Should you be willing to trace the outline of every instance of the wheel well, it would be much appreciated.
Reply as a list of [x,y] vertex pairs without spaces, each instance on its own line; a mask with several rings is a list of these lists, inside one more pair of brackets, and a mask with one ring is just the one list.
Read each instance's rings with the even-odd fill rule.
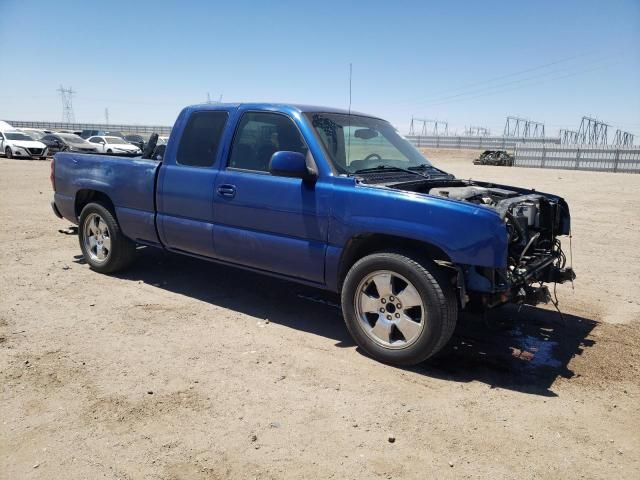
[[421,257],[425,257],[431,260],[435,260],[450,262],[451,260],[447,254],[440,248],[430,243],[397,236],[381,234],[368,234],[355,237],[349,240],[345,248],[340,261],[338,284],[340,289],[345,277],[350,268],[359,260],[364,257],[373,253],[392,250],[398,250]]
[[94,190],[85,189],[77,191],[75,202],[75,211],[76,217],[79,217],[82,210],[86,205],[92,202],[99,202],[109,209],[114,216],[116,215],[114,205],[110,198],[102,192]]

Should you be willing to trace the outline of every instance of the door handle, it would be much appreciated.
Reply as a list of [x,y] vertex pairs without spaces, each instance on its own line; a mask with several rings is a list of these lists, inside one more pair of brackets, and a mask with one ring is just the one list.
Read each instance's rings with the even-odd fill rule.
[[232,198],[235,196],[236,192],[236,188],[234,185],[224,184],[219,186],[218,185],[217,191],[220,196],[227,198]]

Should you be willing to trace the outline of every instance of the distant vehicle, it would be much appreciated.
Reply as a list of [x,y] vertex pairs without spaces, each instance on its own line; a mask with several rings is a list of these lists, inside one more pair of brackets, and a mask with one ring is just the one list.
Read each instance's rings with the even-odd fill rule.
[[27,128],[20,128],[19,130],[25,133],[29,136],[36,140],[40,141],[40,140],[48,133],[43,130],[39,129]]
[[62,133],[45,135],[41,140],[47,146],[50,156],[61,151],[66,151],[82,153],[97,153],[100,151],[97,146],[74,134]]
[[[87,139],[93,136],[113,136],[117,137],[124,138],[122,132],[118,131],[113,131],[98,129],[84,129],[79,134],[82,138]],[[75,133],[77,132],[72,132]]]
[[473,161],[473,164],[478,165],[506,166],[513,166],[514,161],[514,157],[507,152],[502,150],[490,151],[492,150],[488,150],[483,152],[480,156]]
[[134,145],[127,142],[123,138],[114,136],[92,136],[87,141],[98,146],[98,152],[103,153],[134,153],[136,154],[141,153],[141,149]]
[[36,158],[45,159],[47,154],[47,148],[44,143],[35,140],[27,134],[17,130],[5,131],[0,132],[0,151],[8,158]]
[[[181,112],[161,162],[145,158],[127,159],[101,155],[56,154],[51,167],[55,214],[78,225],[79,243],[85,260],[92,269],[105,274],[124,269],[135,259],[138,243],[248,269],[340,293],[344,320],[356,343],[373,357],[387,363],[407,365],[419,363],[442,349],[454,332],[459,310],[471,304],[482,310],[510,302],[533,305],[552,299],[547,285],[574,280],[575,274],[566,264],[559,237],[570,233],[569,205],[561,197],[528,189],[456,178],[429,163],[391,124],[379,118],[342,110],[277,104],[220,104],[189,106]],[[155,134],[144,155],[155,145]]]
[[16,129],[13,126],[6,122],[0,120],[0,132],[8,130],[12,131]]
[[107,134],[106,133],[106,132],[102,130],[90,129],[86,129],[82,130],[80,135],[83,139],[87,139],[93,136],[98,136]]
[[144,150],[145,142],[145,138],[140,135],[136,134],[128,134],[130,135],[125,135],[124,138],[126,140],[130,143],[134,145],[135,145],[142,150]]

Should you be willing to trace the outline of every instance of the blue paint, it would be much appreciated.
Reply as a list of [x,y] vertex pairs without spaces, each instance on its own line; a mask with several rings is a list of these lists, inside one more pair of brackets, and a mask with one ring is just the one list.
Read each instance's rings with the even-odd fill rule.
[[[134,240],[179,252],[245,267],[334,290],[338,290],[340,266],[345,248],[352,240],[373,234],[391,235],[435,246],[442,250],[454,264],[504,269],[507,262],[507,232],[503,221],[495,211],[481,206],[434,196],[363,184],[352,176],[337,175],[303,113],[309,111],[347,113],[337,109],[274,104],[220,104],[189,106],[180,113],[171,135],[162,164],[149,160],[116,158],[107,156],[60,153],[55,156],[56,205],[64,217],[77,223],[76,196],[83,190],[94,190],[108,197],[114,205],[123,233]],[[298,128],[308,147],[312,165],[318,174],[313,180],[272,175],[268,173],[235,169],[226,165],[238,120],[247,111],[275,112],[288,116]],[[228,112],[229,117],[212,165],[208,167],[192,167],[175,163],[179,142],[190,115],[205,110],[222,110]],[[300,156],[280,152],[271,159],[283,170],[301,170]],[[568,230],[568,212],[564,229]]]

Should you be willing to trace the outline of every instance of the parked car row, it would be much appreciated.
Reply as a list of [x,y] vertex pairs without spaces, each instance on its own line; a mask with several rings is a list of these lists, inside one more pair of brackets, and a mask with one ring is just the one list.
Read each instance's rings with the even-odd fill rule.
[[135,134],[125,135],[117,131],[93,130],[72,131],[64,130],[58,131],[30,128],[15,128],[5,123],[0,130],[0,153],[9,158],[37,158],[44,159],[48,156],[53,156],[56,152],[66,151],[78,153],[99,153],[129,155],[141,154],[146,144],[145,137]]

